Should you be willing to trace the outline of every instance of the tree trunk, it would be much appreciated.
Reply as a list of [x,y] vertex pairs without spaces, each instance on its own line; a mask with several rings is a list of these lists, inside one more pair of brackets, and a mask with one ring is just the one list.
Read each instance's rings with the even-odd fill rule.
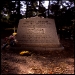
[[49,10],[50,4],[50,0],[49,0],[48,11],[48,19],[49,17],[49,12],[50,8]]
[[27,15],[28,9],[28,5],[27,0],[26,1],[26,8],[27,6],[26,11],[26,19],[28,16]]
[[19,20],[20,18],[20,1],[18,1],[18,10]]
[[[60,27],[60,39],[62,39],[62,24]],[[63,0],[61,0],[61,5],[63,5],[62,2],[63,4]]]
[[39,11],[40,9],[41,1],[39,0]]

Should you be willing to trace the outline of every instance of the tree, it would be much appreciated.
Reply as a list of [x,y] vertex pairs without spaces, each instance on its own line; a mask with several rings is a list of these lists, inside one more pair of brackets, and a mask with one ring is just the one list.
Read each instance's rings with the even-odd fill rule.
[[27,6],[26,14],[26,18],[29,17],[30,17],[34,16],[34,12],[38,11],[36,9],[37,4],[36,1],[26,1],[26,8]]
[[[0,8],[2,8],[1,11],[2,15],[1,13],[1,22],[3,23],[4,22],[11,26],[17,26],[18,24],[19,19],[23,17],[21,16],[20,11],[20,1],[13,1],[15,2],[11,1],[3,1],[2,7]],[[17,5],[17,6],[16,7],[16,5]],[[7,16],[6,17],[6,15],[7,15]]]

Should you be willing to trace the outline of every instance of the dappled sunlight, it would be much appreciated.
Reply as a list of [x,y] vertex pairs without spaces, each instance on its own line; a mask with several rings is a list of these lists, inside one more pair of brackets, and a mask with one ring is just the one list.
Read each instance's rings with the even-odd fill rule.
[[[65,74],[74,74],[74,58],[67,58],[63,59],[65,58],[57,59],[59,57],[56,57],[56,58],[52,56],[52,59],[50,55],[50,58],[48,54],[48,57],[44,55],[45,56],[41,55],[32,53],[32,55],[30,56],[20,56],[19,54],[17,55],[13,53],[11,54],[12,53],[7,53],[3,54],[2,52],[1,64],[2,62],[1,66],[2,65],[1,67],[3,68],[1,69],[5,71],[2,73],[7,74],[12,74],[10,73],[15,74],[62,74],[60,73]],[[3,65],[4,67],[5,68],[2,67]],[[7,68],[6,66],[7,64]]]

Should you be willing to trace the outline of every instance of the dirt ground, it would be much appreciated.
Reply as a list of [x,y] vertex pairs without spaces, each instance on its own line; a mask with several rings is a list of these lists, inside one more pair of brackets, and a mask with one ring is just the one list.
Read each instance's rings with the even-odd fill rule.
[[31,55],[27,56],[28,55],[21,56],[19,53],[19,51],[14,51],[6,49],[8,50],[1,50],[1,74],[74,74],[74,44],[73,40],[67,39],[61,39],[60,41],[62,45],[63,45],[65,49],[61,51],[44,52],[39,53],[35,52],[32,52]]

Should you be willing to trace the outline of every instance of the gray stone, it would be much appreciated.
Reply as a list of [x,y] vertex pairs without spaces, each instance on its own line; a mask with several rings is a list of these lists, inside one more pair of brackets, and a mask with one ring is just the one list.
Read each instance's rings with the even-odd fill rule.
[[56,48],[60,48],[61,46],[60,41],[59,43],[59,38],[58,38],[56,29],[54,19],[51,19],[39,17],[35,16],[37,17],[33,17],[26,19],[20,19],[17,31],[17,36],[18,44],[20,44],[22,48],[23,46],[25,48],[26,46],[26,49],[34,49],[35,51],[36,47],[39,51],[40,49],[43,50],[41,49],[46,50],[48,49],[49,50],[53,48],[55,49]]

